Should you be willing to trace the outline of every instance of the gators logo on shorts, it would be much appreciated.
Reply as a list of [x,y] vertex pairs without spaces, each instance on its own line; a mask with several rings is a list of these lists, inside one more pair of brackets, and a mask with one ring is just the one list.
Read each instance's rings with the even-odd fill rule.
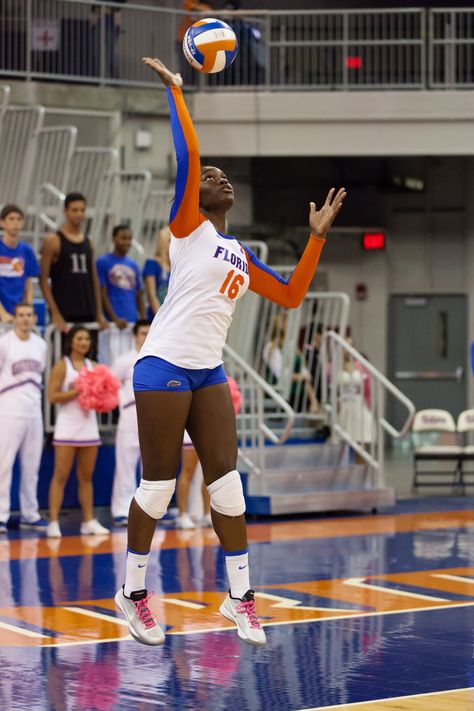
[[167,383],[167,387],[177,387],[181,385],[181,381],[173,380],[169,380]]

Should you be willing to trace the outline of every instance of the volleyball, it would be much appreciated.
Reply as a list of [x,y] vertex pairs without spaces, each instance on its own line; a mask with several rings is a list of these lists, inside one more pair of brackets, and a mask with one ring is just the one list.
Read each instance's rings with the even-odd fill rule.
[[187,30],[183,40],[183,50],[185,58],[192,67],[198,71],[210,74],[222,71],[234,61],[238,48],[237,38],[233,30],[226,22],[217,19],[207,18],[196,22]]

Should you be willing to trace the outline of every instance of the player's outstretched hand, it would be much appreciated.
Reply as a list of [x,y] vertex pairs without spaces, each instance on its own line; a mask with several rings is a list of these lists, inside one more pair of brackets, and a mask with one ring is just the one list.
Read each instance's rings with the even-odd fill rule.
[[181,87],[183,84],[182,76],[178,73],[173,73],[166,67],[162,61],[157,58],[144,57],[142,60],[145,65],[151,68],[154,72],[158,74],[165,86],[174,86]]
[[325,236],[331,227],[337,214],[340,210],[347,193],[344,188],[340,188],[334,197],[335,188],[331,188],[322,207],[318,211],[314,202],[310,202],[309,224],[312,234],[319,236]]

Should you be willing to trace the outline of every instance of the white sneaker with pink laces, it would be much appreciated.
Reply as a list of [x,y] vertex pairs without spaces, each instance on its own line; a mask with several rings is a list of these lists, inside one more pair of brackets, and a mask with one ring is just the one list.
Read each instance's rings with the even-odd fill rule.
[[143,644],[153,646],[162,644],[165,640],[165,635],[153,614],[148,603],[154,593],[148,593],[146,589],[132,592],[130,598],[124,595],[123,587],[115,594],[115,602],[126,618],[128,623],[131,636],[137,641]]
[[262,628],[256,612],[254,596],[255,596],[254,590],[248,590],[242,598],[233,598],[229,593],[219,608],[223,616],[237,625],[238,635],[245,642],[256,645],[266,645],[266,639],[265,633]]

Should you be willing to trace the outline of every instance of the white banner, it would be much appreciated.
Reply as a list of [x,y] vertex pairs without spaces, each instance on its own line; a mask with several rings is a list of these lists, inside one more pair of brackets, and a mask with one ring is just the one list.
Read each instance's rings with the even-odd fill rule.
[[32,25],[32,49],[38,51],[56,51],[59,49],[60,31],[60,23],[56,20],[45,21],[41,20],[33,20]]

